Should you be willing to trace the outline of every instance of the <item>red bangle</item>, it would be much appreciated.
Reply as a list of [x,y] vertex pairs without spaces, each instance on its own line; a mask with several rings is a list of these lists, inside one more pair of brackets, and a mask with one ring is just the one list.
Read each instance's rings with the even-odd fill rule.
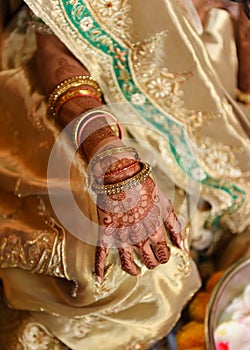
[[139,162],[139,160],[134,160],[136,161],[131,164],[125,167],[109,173],[105,173],[104,177],[105,179],[109,177],[111,177],[115,175],[117,175],[123,172],[136,166]]
[[98,101],[101,102],[101,100],[92,90],[86,89],[79,89],[81,90],[72,91],[64,93],[62,96],[60,96],[56,104],[55,109],[55,116],[57,117],[60,111],[64,104],[68,102],[70,100],[72,100],[78,97],[89,97],[93,98]]

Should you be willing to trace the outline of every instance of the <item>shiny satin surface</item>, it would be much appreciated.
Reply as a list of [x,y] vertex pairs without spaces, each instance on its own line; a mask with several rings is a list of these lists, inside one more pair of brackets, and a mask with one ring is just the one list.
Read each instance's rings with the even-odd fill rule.
[[[143,136],[146,142],[150,142],[151,132],[157,123],[157,132],[163,133],[163,140],[159,146],[174,162],[166,164],[174,175],[176,184],[185,190],[186,183],[183,179],[185,171],[176,165],[177,159],[173,152],[166,151],[169,147],[167,138],[174,133],[187,133],[188,140],[195,148],[196,156],[199,160],[199,168],[188,174],[197,182],[205,185],[201,187],[202,197],[212,205],[210,221],[219,219],[233,232],[243,232],[249,225],[249,207],[248,203],[249,189],[249,111],[235,102],[236,54],[232,25],[229,16],[224,10],[213,9],[203,34],[199,36],[195,28],[176,1],[157,0],[157,6],[149,0],[145,0],[142,8],[140,1],[118,1],[113,9],[113,20],[108,21],[108,13],[103,2],[78,1],[73,5],[61,0],[56,1],[27,1],[36,14],[44,20],[69,48],[79,60],[83,62],[100,84],[108,103],[129,101],[121,81],[126,74],[130,74],[129,81],[144,99],[148,98],[152,107],[166,113],[167,122],[173,125],[165,132],[160,113],[152,121],[145,116],[146,109],[142,114],[126,113],[126,122],[135,121],[146,127],[150,123],[151,128]],[[84,33],[88,32],[74,11],[77,7],[80,14],[86,8],[91,24],[94,19],[99,30],[103,30],[105,39],[116,43],[116,47],[111,45],[110,51],[117,50],[118,54],[113,57],[118,57],[120,51],[127,56],[130,71],[114,73],[112,54],[99,50],[95,43],[94,35],[90,30],[89,40]],[[178,137],[171,138],[171,142],[176,139],[174,147],[187,148],[187,143],[178,144]],[[116,25],[115,18],[116,13],[122,16],[122,25]],[[165,89],[160,96],[155,86],[160,83]],[[208,180],[201,178],[195,174],[202,169],[201,176],[207,176]],[[222,57],[230,57],[224,65]],[[186,151],[186,159],[192,155]],[[129,97],[130,101],[139,95]],[[221,130],[223,130],[223,141],[221,137]],[[123,121],[123,115],[118,116]]]
[[[0,222],[2,255],[0,276],[4,284],[7,301],[12,308],[30,310],[33,320],[42,324],[57,338],[74,350],[91,349],[147,349],[151,343],[165,335],[175,324],[183,307],[200,286],[200,280],[194,263],[187,258],[186,254],[173,247],[170,262],[151,271],[142,268],[142,276],[135,278],[121,271],[116,250],[109,256],[105,281],[101,286],[96,283],[92,272],[95,248],[70,234],[60,223],[53,212],[47,193],[47,161],[60,129],[46,116],[47,104],[39,85],[32,57],[35,47],[34,37],[30,29],[24,35],[18,27],[9,29],[2,44],[2,70],[0,74],[1,144],[1,207],[2,218]],[[235,74],[227,74],[220,58],[231,53],[230,70],[236,73],[236,60],[234,43],[229,18],[218,10],[211,11],[211,21],[201,38],[175,1],[151,0],[134,0],[129,2],[128,15],[134,21],[126,40],[142,42],[166,29],[167,37],[161,37],[154,56],[147,56],[143,63],[154,74],[160,71],[166,74],[166,66],[176,90],[180,90],[175,72],[183,78],[181,100],[179,104],[166,107],[172,118],[185,127],[191,140],[197,147],[201,167],[220,180],[229,179],[249,194],[249,170],[247,164],[249,157],[249,140],[247,135],[249,120],[244,110],[240,108],[234,100]],[[27,4],[48,24],[73,53],[88,69],[101,85],[106,101],[117,103],[124,101],[124,97],[119,90],[109,62],[74,33],[53,8],[57,1],[40,0],[34,1],[27,0]],[[134,135],[147,142],[156,143],[162,157],[163,184],[165,180],[164,166],[169,166],[182,193],[175,204],[177,212],[182,204],[186,182],[183,173],[174,160],[166,140],[150,128],[146,134],[145,128],[133,129]],[[71,185],[82,210],[92,219],[96,221],[96,210],[87,193],[85,180],[86,164],[76,157],[72,170]],[[223,217],[223,225],[239,233],[246,229],[249,223],[249,206],[245,201],[243,207],[233,213],[229,212]],[[230,206],[231,198],[224,192],[212,187],[201,186],[201,196],[212,204],[212,211],[217,212]],[[139,68],[132,71],[138,84],[149,96],[148,81],[144,81]],[[191,239],[205,222],[202,215],[200,227],[191,222]],[[77,297],[72,297],[73,280],[78,281]],[[42,262],[39,254],[42,250],[47,251],[47,260]],[[156,100],[152,96],[151,101],[162,108],[162,101]],[[228,45],[222,45],[220,34],[227,38]],[[122,33],[116,32],[118,40],[122,40]],[[215,26],[216,22],[217,35],[210,29]],[[52,186],[58,186],[58,182],[56,178]],[[91,3],[98,7],[98,0]],[[138,117],[139,122],[148,124]],[[94,8],[88,5],[94,15]],[[62,152],[68,149],[62,145]],[[218,163],[218,157],[224,161]],[[19,253],[12,254],[13,249]],[[63,188],[63,180],[59,185]]]
[[[32,95],[32,105],[28,111],[27,106],[31,85],[19,68],[4,73],[1,81],[6,94],[1,95],[1,105],[6,126],[3,130],[1,160],[8,159],[9,169],[1,173],[1,185],[6,189],[1,189],[2,206],[1,211],[3,217],[1,221],[1,246],[4,253],[0,273],[8,303],[12,308],[31,311],[32,320],[42,324],[59,339],[73,349],[105,349],[122,349],[137,345],[147,349],[151,343],[165,335],[173,326],[179,317],[182,308],[200,285],[199,277],[195,265],[191,262],[192,271],[186,274],[185,270],[189,264],[185,254],[173,247],[171,261],[153,271],[143,270],[141,277],[137,278],[130,276],[121,270],[116,252],[109,256],[107,273],[104,283],[100,286],[96,284],[93,273],[93,268],[95,247],[87,245],[73,236],[60,225],[52,212],[46,192],[46,155],[48,158],[52,142],[57,133],[53,126],[47,124],[45,105],[42,97],[36,90]],[[38,253],[44,248],[39,243],[41,239],[53,240],[59,232],[63,237],[63,257],[59,260],[63,262],[64,270],[59,279],[51,276],[57,275],[57,271],[37,271],[37,266],[29,264],[26,241],[37,241],[36,249]],[[20,93],[20,104],[4,106],[7,96],[14,99],[16,95],[16,85],[23,83]],[[80,177],[79,172],[72,180],[78,188],[78,193],[82,195],[79,201],[84,203],[86,211],[87,200],[79,182]],[[35,106],[39,106],[35,115],[40,122],[38,129],[26,118]],[[79,281],[79,288],[76,299],[71,295],[74,284],[67,279]],[[14,134],[18,130],[17,144],[23,144],[23,149],[17,148],[10,136]],[[7,257],[11,249],[15,249],[15,254],[10,261]],[[14,194],[17,181],[21,177],[18,188],[19,197]],[[90,205],[89,211],[95,216],[95,208]],[[32,152],[27,151],[32,143]],[[33,261],[37,257],[33,251]],[[45,151],[40,153],[41,147]],[[51,250],[49,244],[46,249]]]

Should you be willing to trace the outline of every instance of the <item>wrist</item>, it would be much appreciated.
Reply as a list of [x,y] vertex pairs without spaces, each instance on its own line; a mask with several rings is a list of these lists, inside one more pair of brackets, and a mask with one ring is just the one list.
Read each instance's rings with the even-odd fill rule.
[[87,161],[89,162],[98,151],[102,149],[107,145],[113,144],[117,141],[120,145],[120,141],[118,137],[112,129],[108,126],[101,127],[98,131],[94,132],[82,142],[80,148]]
[[103,177],[104,183],[105,184],[113,184],[127,179],[135,175],[139,172],[141,168],[139,162],[139,160],[126,158],[117,161],[109,166]]
[[236,97],[238,101],[246,105],[250,105],[250,93],[246,93],[239,89],[237,89]]
[[86,96],[82,97],[78,97],[73,100],[70,100],[65,103],[62,107],[60,111],[59,116],[58,118],[63,125],[66,125],[76,118],[81,114],[91,109],[100,107],[103,104],[97,100],[90,97],[84,97]]
[[138,164],[140,160],[138,152],[132,147],[125,147],[121,140],[117,140],[111,143],[110,143],[100,151],[94,155],[89,164],[89,171],[90,177],[94,179],[97,183],[111,183],[118,182],[130,176],[134,175],[135,172],[139,170]]
[[123,145],[121,141],[123,134],[121,126],[113,115],[113,114],[101,109],[93,109],[79,116],[78,120],[75,125],[75,129],[74,136],[76,146],[80,148],[84,156],[87,160],[89,162],[93,156],[95,156],[100,149],[110,148],[114,147],[113,144],[116,143],[120,146]]

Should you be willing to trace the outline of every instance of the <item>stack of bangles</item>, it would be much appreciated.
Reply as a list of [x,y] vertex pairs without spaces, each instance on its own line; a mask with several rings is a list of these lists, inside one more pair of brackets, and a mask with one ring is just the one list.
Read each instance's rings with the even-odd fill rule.
[[[140,165],[140,170],[135,175],[131,176],[124,180],[116,183],[106,184],[100,184],[93,181],[91,185],[93,191],[98,194],[116,194],[134,187],[143,182],[151,173],[151,167],[149,164],[141,162],[137,151],[132,147],[113,147],[95,155],[91,160],[88,168],[93,170],[94,165],[104,159],[118,153],[130,153],[134,154],[134,161],[130,164],[105,174],[102,178],[103,180],[112,179],[118,174],[131,174],[130,170],[137,165]],[[60,110],[65,103],[70,100],[80,96],[87,96],[92,97],[101,102],[101,91],[97,82],[92,78],[88,76],[77,76],[66,80],[59,84],[52,92],[49,97],[49,111],[53,117],[58,117]],[[77,149],[79,149],[82,143],[89,135],[86,131],[86,127],[88,124],[96,119],[104,118],[107,123],[120,139],[124,138],[121,126],[118,122],[117,118],[111,113],[103,109],[94,109],[84,113],[77,118],[75,123],[73,140]],[[95,178],[94,176],[90,176],[91,179]]]
[[[123,134],[121,126],[115,116],[109,112],[105,110],[99,109],[93,109],[95,110],[88,111],[84,113],[78,117],[74,128],[74,143],[77,149],[80,148],[81,145],[84,140],[83,139],[83,133],[86,129],[86,126],[91,122],[97,119],[105,119],[105,120],[108,124],[119,138],[121,139],[123,138]],[[85,139],[89,136],[85,131],[84,138]],[[111,120],[111,124],[109,122],[110,122]]]
[[95,193],[100,194],[104,194],[108,195],[117,194],[124,191],[131,189],[142,183],[146,178],[150,176],[151,172],[151,167],[148,163],[138,162],[141,166],[141,168],[139,172],[133,176],[125,180],[112,184],[108,184],[104,185],[102,184],[92,183],[92,189]]
[[103,194],[110,195],[119,193],[126,190],[131,189],[144,181],[148,177],[150,176],[151,172],[151,167],[149,164],[141,162],[138,154],[136,150],[132,147],[128,147],[124,146],[125,147],[114,147],[99,153],[90,160],[89,166],[92,172],[94,165],[108,157],[109,157],[115,154],[122,153],[134,153],[134,161],[130,164],[117,170],[107,173],[103,177],[103,179],[111,178],[117,174],[123,173],[126,174],[126,171],[134,167],[138,164],[140,165],[140,171],[131,177],[131,176],[126,179],[122,181],[110,184],[99,184],[95,182],[92,182],[91,185],[93,191],[98,194]]
[[58,117],[60,111],[64,104],[70,100],[74,99],[78,97],[90,97],[95,99],[101,102],[102,100],[102,95],[101,90],[98,84],[92,77],[88,76],[75,76],[65,80],[58,85],[52,92],[49,97],[48,103],[49,107],[50,114],[54,117]]
[[[133,176],[127,179],[117,183],[111,184],[98,184],[92,180],[96,176],[90,175],[89,177],[91,184],[92,189],[95,193],[100,194],[116,194],[136,186],[145,180],[151,173],[151,167],[149,164],[141,162],[139,155],[135,148],[123,146],[124,147],[114,147],[110,148],[98,153],[90,160],[89,165],[90,172],[92,175],[94,165],[111,156],[119,153],[130,154],[134,154],[134,161],[129,165],[110,172],[102,176],[103,180],[108,178],[110,179],[116,175],[122,173],[126,174],[126,170],[127,171],[139,164],[141,168],[139,172]],[[101,118],[105,118],[105,120],[110,120],[115,123],[117,133],[120,139],[124,138],[123,137],[122,128],[113,114],[104,110],[92,110],[82,114],[78,119],[75,125],[74,132],[74,142],[77,149],[78,149],[83,141],[82,136],[83,132],[86,128],[87,124],[96,119]],[[84,135],[86,139],[89,135]]]

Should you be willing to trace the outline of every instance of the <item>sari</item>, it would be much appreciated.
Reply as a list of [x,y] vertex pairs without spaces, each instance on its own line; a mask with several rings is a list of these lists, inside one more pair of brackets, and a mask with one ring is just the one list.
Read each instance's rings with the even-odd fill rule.
[[[26,0],[27,4],[36,15],[40,17],[100,84],[105,100],[120,121],[143,155],[153,166],[157,182],[167,197],[172,197],[175,209],[190,232],[189,243],[194,246],[213,249],[224,229],[236,233],[244,232],[249,224],[248,182],[249,140],[249,123],[246,110],[235,102],[235,74],[237,67],[236,55],[230,20],[225,12],[211,11],[211,21],[201,39],[182,5],[173,0],[141,1]],[[19,344],[32,346],[32,335],[39,335],[42,343],[53,349],[68,347],[73,350],[92,349],[147,349],[171,330],[179,318],[183,308],[200,286],[200,277],[194,262],[185,251],[171,246],[171,257],[168,263],[148,271],[143,265],[141,275],[135,278],[122,271],[116,249],[108,255],[104,282],[98,285],[93,274],[95,247],[91,240],[96,235],[90,222],[96,221],[96,209],[89,195],[86,183],[86,165],[77,154],[71,164],[71,189],[80,208],[88,218],[83,232],[92,237],[87,242],[71,232],[58,218],[50,194],[65,188],[66,179],[53,173],[48,184],[48,164],[52,154],[59,160],[68,152],[68,144],[61,142],[54,148],[61,134],[59,126],[47,117],[47,102],[40,85],[34,64],[35,39],[31,27],[25,27],[26,11],[21,11],[15,25],[8,28],[2,43],[2,70],[0,74],[1,144],[1,200],[0,273],[6,302],[12,309],[25,311],[26,318],[20,329]],[[209,203],[209,211],[201,212],[196,208],[199,198]],[[224,63],[225,50],[232,54],[231,59]],[[221,35],[228,37],[227,45],[222,45]],[[212,60],[208,50],[216,52]],[[69,206],[65,205],[64,212],[70,212]],[[216,25],[218,29],[215,37],[213,29]],[[227,74],[229,68],[233,74]]]

